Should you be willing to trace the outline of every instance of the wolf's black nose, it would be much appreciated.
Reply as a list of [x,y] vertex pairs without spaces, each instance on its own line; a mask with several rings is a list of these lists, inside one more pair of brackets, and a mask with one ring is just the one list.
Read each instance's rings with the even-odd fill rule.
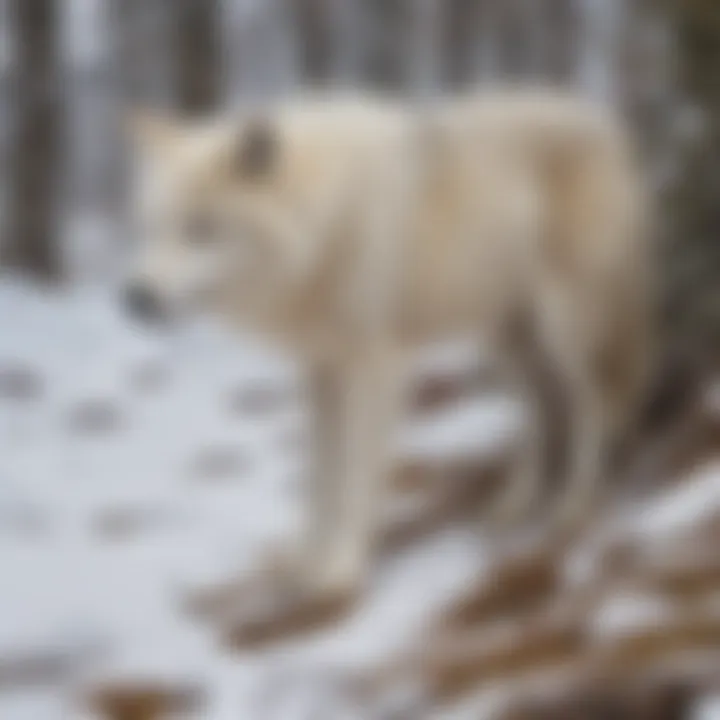
[[148,287],[139,283],[135,283],[127,286],[124,291],[123,299],[123,303],[126,309],[133,318],[142,322],[149,323],[154,323],[161,319],[162,313],[162,308],[161,303],[156,294]]

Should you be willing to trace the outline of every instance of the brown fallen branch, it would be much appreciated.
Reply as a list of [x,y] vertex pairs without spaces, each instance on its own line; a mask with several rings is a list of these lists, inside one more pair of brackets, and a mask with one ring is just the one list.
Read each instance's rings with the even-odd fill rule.
[[701,689],[691,682],[683,681],[666,681],[635,687],[604,686],[574,690],[566,695],[543,700],[538,698],[514,702],[502,712],[499,720],[587,720],[591,718],[611,718],[615,720],[690,720]]
[[[412,545],[423,537],[453,523],[472,521],[478,522],[480,509],[498,487],[502,479],[507,462],[504,458],[484,462],[478,461],[462,463],[453,467],[446,467],[443,472],[428,473],[430,480],[423,489],[426,497],[420,508],[409,517],[391,520],[381,531],[378,545],[381,554],[394,553]],[[398,484],[407,489],[408,482],[401,472]],[[415,470],[416,475],[422,475],[422,470]]]
[[119,683],[107,683],[92,689],[86,694],[86,704],[92,712],[107,720],[163,720],[180,715],[199,711],[204,701],[202,692],[198,688],[172,686],[161,683],[139,680]]
[[649,539],[637,535],[616,537],[602,549],[598,561],[599,568],[607,577],[633,574],[642,568],[663,566],[670,559],[679,557],[692,558],[699,554],[706,555],[708,550],[720,543],[720,510],[710,513],[686,526],[681,527],[661,537]]
[[482,582],[454,604],[439,620],[437,628],[460,628],[517,616],[537,609],[551,600],[559,590],[562,582],[561,560],[555,547],[536,549],[511,558],[504,562],[498,562],[483,577]]
[[[696,528],[696,533],[666,539],[651,555],[638,552],[622,565],[609,563],[590,582],[573,586],[561,582],[563,551],[554,556],[552,547],[512,558],[505,567],[501,565],[470,594],[454,604],[426,634],[419,648],[383,666],[364,686],[366,693],[381,693],[394,683],[411,682],[430,688],[439,700],[447,702],[478,691],[491,681],[518,683],[526,676],[571,668],[577,677],[601,675],[606,678],[617,667],[620,679],[663,660],[673,652],[720,649],[720,620],[706,613],[702,601],[715,597],[720,591],[720,564],[706,538],[717,533],[717,521],[711,516]],[[645,628],[635,634],[623,635],[604,645],[591,637],[590,621],[605,600],[625,590],[651,601],[661,601],[678,608],[679,616],[658,627]],[[704,537],[707,549],[703,555],[696,552]]]
[[[668,681],[684,679],[686,672],[683,664],[672,665],[676,659],[700,658],[705,661],[705,668],[717,668],[720,660],[720,614],[698,613],[686,610],[661,622],[603,639],[589,634],[582,616],[550,617],[541,622],[522,624],[507,632],[501,628],[468,638],[455,637],[428,649],[422,659],[417,659],[411,671],[414,680],[420,680],[428,698],[434,704],[445,705],[493,687],[509,690],[513,702],[522,706],[526,699],[538,696],[533,680],[546,677],[555,678],[551,698],[570,697],[589,688],[616,688],[647,681],[658,675]],[[397,675],[388,682],[400,682],[409,678]]]
[[690,609],[651,625],[622,633],[608,640],[600,640],[593,644],[591,654],[588,660],[588,675],[602,679],[625,678],[631,675],[638,677],[681,655],[711,652],[720,656],[720,617],[719,613],[695,612]]
[[434,647],[419,668],[432,697],[442,701],[462,696],[471,691],[476,691],[486,684],[542,669],[562,667],[577,660],[585,650],[586,644],[585,631],[582,623],[576,616],[563,618],[550,618],[544,621],[512,628],[509,633],[503,628],[462,639],[456,638],[447,642],[447,646]]
[[[692,663],[687,662],[687,644],[684,652],[680,651],[682,663],[651,663],[652,667],[632,665],[632,656],[629,670],[623,665],[609,673],[583,674],[569,675],[565,682],[548,691],[541,692],[515,687],[496,720],[547,720],[561,718],[569,720],[587,720],[589,713],[606,711],[605,717],[632,720],[689,720],[696,715],[697,703],[703,696],[716,695],[720,687],[720,669],[716,647],[708,655],[700,648],[701,659],[696,657]],[[621,638],[614,651],[622,653],[628,651]],[[630,639],[629,648],[637,644],[638,637]],[[668,654],[672,657],[675,652],[674,647]]]
[[[509,679],[528,670],[546,671],[560,659],[571,659],[562,654],[575,652],[574,662],[587,661],[606,675],[613,668],[620,668],[620,672],[639,671],[643,661],[660,660],[668,651],[695,650],[706,648],[720,650],[720,617],[707,614],[699,600],[715,598],[720,591],[720,561],[710,552],[703,558],[696,558],[694,563],[684,564],[689,559],[681,555],[667,558],[665,563],[645,569],[642,574],[625,576],[615,581],[602,579],[588,587],[568,588],[538,610],[514,619],[514,630],[496,646],[492,640],[494,619],[484,616],[485,625],[473,633],[472,626],[433,641],[429,655],[416,661],[415,666],[424,675],[430,675],[430,685],[441,690],[440,695],[460,694],[468,689],[477,689],[480,683],[499,678]],[[648,600],[662,600],[679,608],[683,612],[661,625],[643,629],[634,634],[628,634],[608,645],[580,642],[586,624],[604,600],[623,590],[643,591]],[[507,617],[500,612],[497,623]]]
[[664,560],[657,558],[654,565],[646,568],[637,577],[627,579],[627,585],[634,585],[641,589],[653,592],[665,598],[680,602],[688,602],[695,599],[701,599],[720,592],[720,558],[715,547],[706,547],[702,554],[679,553],[676,557],[670,557]]

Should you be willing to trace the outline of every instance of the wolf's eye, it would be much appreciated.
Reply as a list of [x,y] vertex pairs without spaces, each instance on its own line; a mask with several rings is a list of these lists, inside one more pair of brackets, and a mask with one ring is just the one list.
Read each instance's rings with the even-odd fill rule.
[[220,236],[220,229],[217,223],[209,215],[198,214],[187,218],[183,228],[183,236],[188,243],[199,246],[214,243]]

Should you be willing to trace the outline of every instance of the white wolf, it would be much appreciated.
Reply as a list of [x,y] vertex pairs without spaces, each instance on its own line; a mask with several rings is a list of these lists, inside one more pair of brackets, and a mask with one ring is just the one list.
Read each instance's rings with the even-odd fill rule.
[[589,508],[609,445],[631,420],[647,377],[652,321],[652,267],[644,189],[623,128],[609,113],[571,96],[537,90],[477,94],[445,100],[425,112],[367,97],[317,97],[285,102],[235,117],[199,122],[134,115],[140,172],[136,210],[141,236],[127,299],[134,311],[145,316],[175,314],[200,305],[237,324],[272,336],[299,354],[308,365],[318,428],[308,537],[298,575],[307,591],[324,598],[352,596],[366,577],[376,519],[388,476],[393,432],[402,410],[407,354],[423,342],[473,333],[489,344],[527,390],[533,417],[525,448],[496,508],[502,518],[523,514],[536,500],[545,430],[535,388],[525,367],[536,350],[546,357],[562,387],[571,421],[570,453],[562,512],[569,517]]

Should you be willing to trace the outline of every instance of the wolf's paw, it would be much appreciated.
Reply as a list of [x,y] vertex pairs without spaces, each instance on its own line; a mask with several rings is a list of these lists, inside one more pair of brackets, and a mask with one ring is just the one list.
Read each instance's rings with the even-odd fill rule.
[[232,613],[221,621],[220,628],[223,643],[234,649],[256,648],[260,645],[288,639],[315,631],[343,618],[352,607],[357,596],[356,592],[337,590],[321,590],[310,588],[296,588],[289,591],[271,592],[251,607],[247,606]]
[[217,627],[224,643],[234,648],[253,647],[313,631],[342,617],[352,606],[359,594],[355,587],[314,585],[291,555],[276,555],[262,564],[258,571],[221,586],[193,593],[186,602],[186,609],[196,617],[209,622]]
[[184,608],[190,615],[203,620],[218,621],[244,607],[249,603],[253,603],[271,593],[288,595],[292,587],[297,586],[300,573],[296,559],[286,552],[275,550],[266,556],[258,568],[241,576],[207,588],[193,590],[187,593],[184,600]]

